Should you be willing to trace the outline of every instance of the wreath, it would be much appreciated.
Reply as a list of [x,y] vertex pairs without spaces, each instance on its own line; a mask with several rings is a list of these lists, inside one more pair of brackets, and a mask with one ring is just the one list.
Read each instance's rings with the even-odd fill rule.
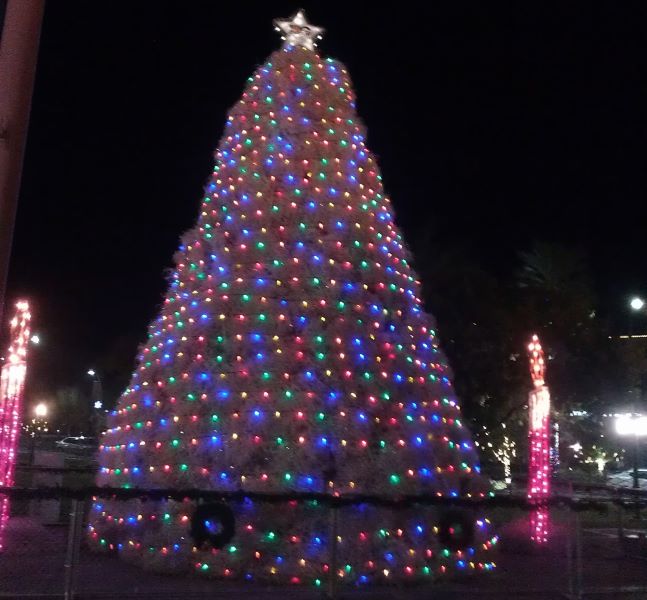
[[468,547],[474,542],[475,536],[475,531],[473,519],[469,513],[465,511],[456,509],[451,509],[446,511],[441,515],[438,526],[439,530],[438,535],[439,540],[444,546],[453,551],[463,550]]
[[208,542],[214,548],[220,549],[234,537],[235,533],[235,517],[233,512],[229,506],[223,503],[208,503],[199,505],[192,516],[190,533],[194,541],[195,545],[199,547]]

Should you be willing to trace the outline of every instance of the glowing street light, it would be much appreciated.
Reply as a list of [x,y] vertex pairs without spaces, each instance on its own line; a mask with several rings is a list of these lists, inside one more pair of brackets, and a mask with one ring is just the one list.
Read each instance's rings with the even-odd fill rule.
[[647,435],[647,416],[632,414],[617,415],[615,424],[617,433],[622,436],[633,436],[634,440],[633,457],[633,489],[639,489],[638,470],[639,438]]
[[636,296],[632,298],[630,302],[630,306],[633,310],[638,311],[642,309],[645,305],[645,301],[641,298]]
[[573,451],[575,455],[582,451],[583,447],[579,442],[577,442],[569,446]]
[[37,334],[35,334],[31,336],[30,341],[35,345],[39,345],[41,340],[40,341],[40,336]]
[[93,377],[96,376],[96,371],[93,369],[89,369],[87,372],[87,374]]
[[42,419],[46,418],[48,413],[48,409],[47,405],[41,402],[41,403],[37,404],[34,409],[34,413],[37,418],[42,418]]
[[620,435],[624,435],[647,436],[647,416],[635,416],[631,414],[624,414],[626,415],[621,415],[616,418],[616,432]]

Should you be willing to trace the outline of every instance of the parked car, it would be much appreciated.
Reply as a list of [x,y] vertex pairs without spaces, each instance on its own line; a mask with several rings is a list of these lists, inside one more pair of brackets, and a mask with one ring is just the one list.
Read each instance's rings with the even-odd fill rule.
[[[608,477],[609,486],[621,488],[633,488],[633,469],[628,470],[612,474]],[[639,468],[637,472],[638,476],[639,489],[643,490],[647,490],[647,469],[643,468]]]
[[95,450],[97,447],[96,439],[91,437],[78,436],[76,437],[66,437],[56,442],[56,446],[61,449],[68,451],[75,451],[73,450],[82,451]]

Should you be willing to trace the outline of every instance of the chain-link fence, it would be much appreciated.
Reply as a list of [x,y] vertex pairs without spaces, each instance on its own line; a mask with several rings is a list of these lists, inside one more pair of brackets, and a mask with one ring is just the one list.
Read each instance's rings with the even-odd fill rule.
[[[226,503],[245,502],[248,495],[208,493],[192,490],[181,492],[165,490],[101,490],[63,485],[70,473],[51,469],[32,478],[39,487],[20,487],[2,490],[11,498],[11,518],[4,534],[4,550],[0,556],[0,597],[125,598],[131,596],[165,598],[282,598],[361,598],[382,599],[527,598],[540,599],[571,598],[622,599],[647,598],[647,544],[644,538],[647,524],[647,498],[638,494],[615,496],[598,489],[594,495],[552,498],[549,508],[549,542],[540,546],[530,543],[529,508],[523,499],[502,495],[489,499],[477,509],[486,513],[500,539],[492,558],[497,568],[464,576],[457,573],[424,582],[399,582],[388,585],[349,585],[344,582],[343,551],[335,542],[326,547],[328,568],[323,571],[318,585],[281,585],[205,578],[200,572],[160,574],[118,558],[114,552],[98,552],[89,544],[88,525],[102,497],[113,503],[151,499],[191,497],[194,502],[212,502],[216,498]],[[365,497],[360,504],[394,514],[404,511],[414,512],[421,524],[437,519],[438,511],[459,510],[463,503],[435,498],[417,497],[394,501]],[[331,540],[336,540],[346,525],[349,510],[356,508],[358,501],[350,503],[343,499],[314,495],[326,514]],[[312,495],[270,495],[253,497],[254,503],[271,506],[278,513],[287,511],[287,506],[313,501]]]

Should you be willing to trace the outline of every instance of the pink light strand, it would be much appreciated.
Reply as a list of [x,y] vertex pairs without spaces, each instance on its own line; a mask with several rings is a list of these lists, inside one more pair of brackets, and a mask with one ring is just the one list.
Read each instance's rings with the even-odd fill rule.
[[[0,486],[13,486],[14,478],[22,400],[26,373],[26,359],[30,328],[30,315],[28,302],[19,300],[16,304],[16,313],[10,324],[10,331],[11,337],[6,361],[0,372]],[[9,497],[0,494],[0,552],[4,546],[4,533],[9,517]]]

